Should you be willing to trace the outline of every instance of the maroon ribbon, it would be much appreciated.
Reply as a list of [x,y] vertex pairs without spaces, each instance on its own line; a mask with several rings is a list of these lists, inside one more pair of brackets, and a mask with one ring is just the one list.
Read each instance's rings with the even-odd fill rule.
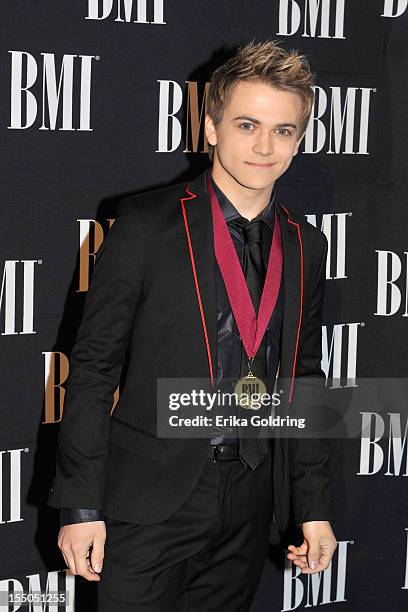
[[246,352],[249,358],[253,358],[258,349],[270,318],[276,305],[281,279],[283,259],[282,254],[281,232],[279,220],[275,210],[275,218],[273,236],[268,262],[267,270],[257,318],[238,256],[224,218],[222,211],[208,174],[206,179],[211,202],[214,232],[214,248],[217,261],[220,268],[237,326]]

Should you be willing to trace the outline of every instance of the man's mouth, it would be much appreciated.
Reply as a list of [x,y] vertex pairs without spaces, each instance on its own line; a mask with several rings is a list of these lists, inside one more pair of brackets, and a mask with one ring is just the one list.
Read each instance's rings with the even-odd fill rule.
[[265,168],[269,168],[273,166],[276,162],[264,164],[257,163],[245,162],[247,164],[254,167]]

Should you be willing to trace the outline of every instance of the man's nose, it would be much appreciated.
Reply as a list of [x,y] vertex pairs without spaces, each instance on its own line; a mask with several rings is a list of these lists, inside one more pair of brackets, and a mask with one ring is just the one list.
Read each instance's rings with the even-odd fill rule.
[[259,134],[257,139],[254,145],[253,149],[255,153],[266,156],[273,154],[273,139],[272,135],[267,132]]

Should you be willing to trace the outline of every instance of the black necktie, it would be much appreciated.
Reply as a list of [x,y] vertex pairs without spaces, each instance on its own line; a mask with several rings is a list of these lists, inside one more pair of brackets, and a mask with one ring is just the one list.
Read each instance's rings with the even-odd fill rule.
[[[262,238],[263,220],[250,221],[242,217],[229,222],[229,225],[241,228],[244,241],[244,250],[242,268],[256,315],[258,315],[259,308],[266,272],[262,254]],[[268,450],[268,440],[264,438],[240,438],[240,453],[253,470]],[[253,360],[251,370],[254,375],[260,378],[266,383],[266,331]],[[248,373],[248,357],[242,345],[242,352],[240,372],[240,378]],[[249,419],[253,411],[247,411],[246,415]],[[241,415],[245,409],[240,408]]]

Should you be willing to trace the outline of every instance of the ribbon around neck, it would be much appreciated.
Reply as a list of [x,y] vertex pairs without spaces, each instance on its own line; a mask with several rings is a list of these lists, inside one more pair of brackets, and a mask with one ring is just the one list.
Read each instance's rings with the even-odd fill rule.
[[214,232],[214,246],[215,254],[225,285],[237,326],[246,352],[249,358],[253,358],[259,347],[267,326],[276,304],[281,280],[283,261],[280,223],[275,210],[275,218],[273,235],[264,285],[257,318],[239,259],[217,198],[208,173],[206,179],[211,202]]

